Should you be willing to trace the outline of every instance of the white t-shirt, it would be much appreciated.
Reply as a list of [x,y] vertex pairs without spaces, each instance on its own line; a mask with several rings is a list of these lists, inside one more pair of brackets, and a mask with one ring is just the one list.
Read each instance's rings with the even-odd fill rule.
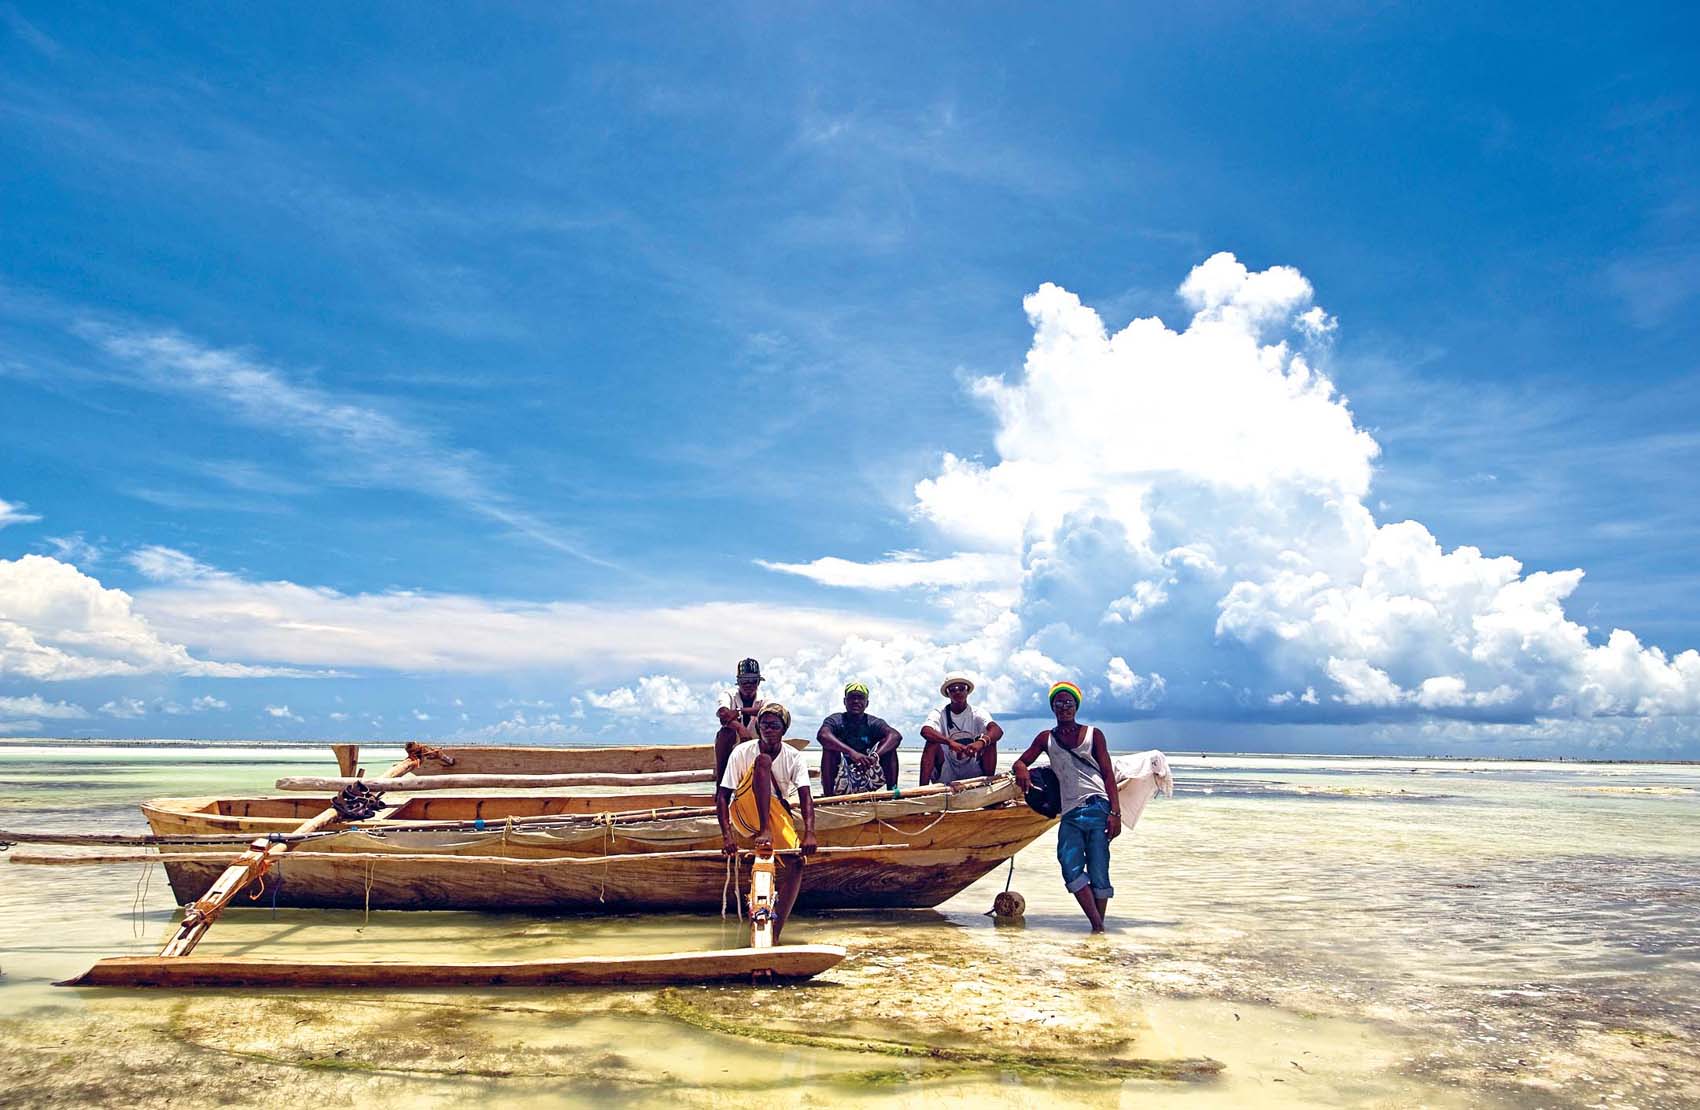
[[949,726],[945,723],[948,706],[943,706],[932,711],[925,724],[947,739],[962,742],[969,742],[984,734],[993,719],[989,714],[982,713],[970,704],[962,713],[951,712]]
[[[753,708],[744,707],[741,695],[735,687],[722,692],[718,706],[731,709],[737,714],[739,722],[745,725],[754,733],[760,709],[767,704],[758,691]],[[744,716],[746,712],[750,714],[746,720]]]
[[[773,758],[773,787],[790,803],[799,804],[799,789],[809,789],[811,784],[808,766],[800,753],[789,745],[783,745],[779,754]],[[735,792],[759,754],[759,741],[751,740],[739,744],[731,751],[720,786]]]

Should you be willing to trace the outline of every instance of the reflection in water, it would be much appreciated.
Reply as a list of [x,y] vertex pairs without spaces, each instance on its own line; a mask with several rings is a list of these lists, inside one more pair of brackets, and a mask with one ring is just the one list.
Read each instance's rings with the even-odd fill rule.
[[[788,940],[846,943],[854,956],[812,989],[375,995],[167,996],[53,990],[48,984],[105,955],[152,953],[176,915],[161,874],[140,866],[93,869],[0,868],[0,1004],[4,1086],[43,1102],[69,1090],[70,1074],[43,1061],[42,1043],[79,1045],[74,1087],[122,1101],[174,1080],[135,1067],[139,1053],[205,1070],[205,1051],[264,1065],[331,1099],[385,1082],[386,1097],[462,1102],[502,1075],[499,1098],[724,1104],[766,1094],[832,1101],[1026,1103],[1041,1095],[1086,1102],[1361,1104],[1692,1104],[1700,1099],[1700,769],[1687,766],[1213,757],[1175,760],[1180,789],[1115,846],[1111,937],[1094,941],[1057,875],[1049,837],[1019,857],[1013,881],[1029,903],[1020,925],[999,925],[983,914],[1007,879],[1001,868],[937,911],[800,916]],[[222,919],[201,952],[329,958],[520,959],[565,953],[658,952],[739,944],[737,922],[672,914],[586,918],[268,910],[262,901]],[[134,803],[146,795],[264,792],[278,775],[328,762],[319,750],[54,750],[0,748],[0,826],[142,829]],[[1020,1062],[1031,1056],[1115,1064],[1053,1078]],[[263,1101],[264,1085],[221,1092],[231,1102]]]

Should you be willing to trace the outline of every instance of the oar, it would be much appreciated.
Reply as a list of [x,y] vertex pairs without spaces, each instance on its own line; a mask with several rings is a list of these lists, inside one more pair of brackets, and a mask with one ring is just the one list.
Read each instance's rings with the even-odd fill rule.
[[[289,852],[293,844],[272,841],[262,837],[253,841],[247,850],[235,859],[211,886],[204,895],[189,906],[177,931],[159,953],[163,958],[188,955],[228,903],[256,876],[264,873],[273,860]],[[409,755],[388,769],[379,779],[394,778],[415,770],[426,757],[426,750],[410,748]],[[291,831],[296,836],[312,833],[337,821],[340,815],[333,805]]]

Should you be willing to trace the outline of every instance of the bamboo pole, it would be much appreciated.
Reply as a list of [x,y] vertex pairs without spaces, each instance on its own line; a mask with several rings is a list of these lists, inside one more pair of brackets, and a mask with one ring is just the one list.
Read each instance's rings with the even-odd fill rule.
[[[721,849],[693,849],[646,853],[621,853],[604,856],[580,856],[540,859],[503,856],[445,855],[417,853],[352,853],[294,851],[289,854],[289,861],[341,862],[365,865],[379,863],[474,865],[499,865],[510,868],[531,869],[578,866],[595,866],[647,860],[725,858]],[[225,853],[138,853],[90,854],[59,856],[22,853],[10,857],[12,864],[26,866],[79,866],[145,863],[200,863],[225,861],[229,858]],[[815,855],[884,853],[912,850],[909,844],[819,847]],[[773,849],[772,855],[802,855],[802,849]],[[757,854],[750,849],[739,849],[738,857],[747,858]]]
[[[74,846],[125,846],[247,844],[257,841],[254,836],[241,834],[153,834],[41,832],[0,830],[0,845],[29,843]],[[626,810],[592,814],[549,814],[503,819],[503,823],[529,831],[562,828],[578,828],[606,823],[624,823],[714,815],[714,807],[677,806]],[[457,832],[478,830],[478,824],[469,820],[370,823],[386,832]],[[879,791],[814,799],[817,807],[895,800],[890,791]],[[266,834],[258,839],[273,843],[293,844],[338,834],[333,832],[314,831]],[[935,785],[901,793],[897,799],[932,797],[949,792],[949,787]],[[964,781],[957,786],[989,785],[1004,775]]]
[[[161,957],[185,956],[191,952],[222,910],[253,878],[264,873],[273,861],[291,850],[292,843],[272,841],[262,837],[254,840],[247,849],[231,863],[201,898],[189,906],[179,927],[160,952]],[[335,822],[340,816],[334,807],[327,808],[292,831],[295,836],[310,834]],[[389,768],[380,778],[388,779],[412,772],[423,760],[424,754],[409,755]]]

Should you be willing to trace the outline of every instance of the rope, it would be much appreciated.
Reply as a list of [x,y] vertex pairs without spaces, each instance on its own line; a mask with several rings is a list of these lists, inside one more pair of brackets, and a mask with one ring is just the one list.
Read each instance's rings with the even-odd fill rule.
[[364,887],[364,911],[363,924],[358,931],[363,931],[369,925],[370,909],[370,896],[373,883],[373,877],[375,866],[375,861],[368,861]]
[[143,931],[142,922],[147,894],[151,881],[153,862],[149,861],[142,864],[142,871],[135,884],[132,908],[132,931],[133,939],[140,939]]
[[[884,828],[890,828],[893,832],[910,837],[921,835],[929,831],[943,820],[952,812],[950,806],[953,795],[946,795],[944,799],[944,808],[934,820],[922,828],[912,831],[906,831],[880,818],[877,803],[874,807],[874,819],[876,823]],[[884,844],[882,832],[879,843]]]
[[1014,854],[1010,859],[1010,866],[1006,879],[1005,894],[1009,891],[1012,883],[1015,860]]
[[608,858],[611,853],[613,836],[612,827],[612,820],[603,822],[605,836],[603,845],[604,851],[604,866],[601,878],[601,887],[599,893],[599,903],[605,903],[606,883],[611,865]]

